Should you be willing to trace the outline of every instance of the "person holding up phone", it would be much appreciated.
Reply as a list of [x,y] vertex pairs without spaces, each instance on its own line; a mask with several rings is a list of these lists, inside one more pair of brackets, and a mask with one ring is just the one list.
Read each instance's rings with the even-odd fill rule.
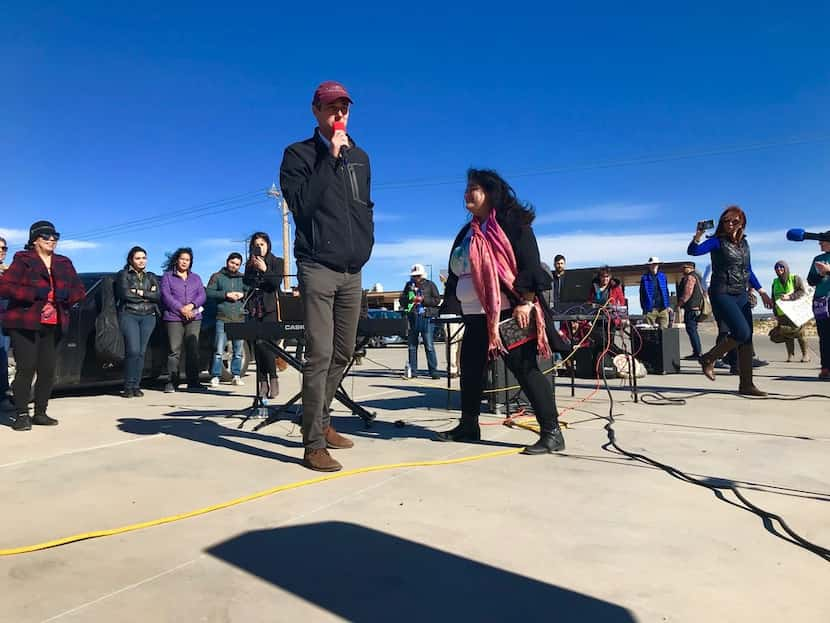
[[[813,307],[819,339],[819,345],[821,364],[821,370],[818,377],[823,380],[830,380],[830,317],[828,313],[830,305],[830,241],[819,241],[821,253],[814,258],[807,279],[808,283],[815,288],[813,303]],[[826,231],[825,235],[830,235],[830,231]]]
[[698,222],[694,236],[687,249],[688,255],[697,256],[709,253],[712,265],[711,285],[709,290],[710,300],[716,317],[730,328],[728,335],[712,349],[700,357],[703,374],[712,381],[715,377],[714,363],[733,348],[738,350],[739,394],[751,396],[766,396],[765,392],[758,389],[753,382],[753,350],[752,343],[753,325],[749,295],[750,288],[755,289],[761,296],[766,308],[772,309],[772,301],[753,272],[750,259],[750,247],[745,235],[747,220],[744,212],[739,206],[729,206],[721,215],[714,235],[702,243],[706,222]]
[[431,319],[437,316],[440,299],[437,287],[433,282],[426,278],[426,272],[423,264],[414,264],[410,271],[410,280],[406,283],[398,302],[404,310],[409,323],[408,344],[408,374],[404,378],[412,378],[417,377],[418,367],[418,358],[417,351],[419,343],[419,338],[423,338],[429,372],[429,376],[433,379],[439,379],[437,358],[434,346],[434,325]]
[[[472,214],[472,220],[460,230],[452,246],[449,263],[449,272],[441,313],[460,313],[464,316],[465,330],[461,350],[461,420],[454,429],[437,434],[440,441],[479,441],[481,437],[479,422],[481,399],[488,359],[502,356],[530,401],[540,427],[540,437],[534,444],[525,448],[523,454],[544,454],[564,450],[565,442],[559,424],[554,395],[537,362],[537,355],[550,356],[550,347],[545,329],[546,323],[540,293],[551,288],[551,273],[542,268],[537,242],[531,226],[535,215],[531,207],[519,202],[512,187],[494,171],[470,169],[467,173],[467,185],[464,197],[467,210]],[[512,317],[522,329],[535,321],[536,337],[507,352],[499,333],[498,322]]]
[[[256,232],[251,236],[249,248],[249,258],[245,268],[243,283],[249,288],[253,289],[246,307],[249,316],[253,321],[276,323],[278,319],[278,300],[280,283],[283,277],[283,258],[275,256],[271,251],[272,247],[269,235],[264,232]],[[278,354],[269,340],[258,340],[255,351],[257,382],[258,382],[260,395],[273,399],[279,394],[279,385],[276,361]]]

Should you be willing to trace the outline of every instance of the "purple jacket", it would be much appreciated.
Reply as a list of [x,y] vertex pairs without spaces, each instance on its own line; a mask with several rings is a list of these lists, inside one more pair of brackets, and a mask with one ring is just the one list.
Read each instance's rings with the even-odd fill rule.
[[163,321],[172,322],[186,322],[179,312],[180,308],[190,303],[194,304],[194,311],[196,311],[195,320],[201,320],[202,316],[201,312],[197,311],[206,301],[206,293],[201,278],[195,272],[189,272],[186,279],[179,278],[172,270],[163,274],[160,284],[161,301],[164,309],[162,317]]

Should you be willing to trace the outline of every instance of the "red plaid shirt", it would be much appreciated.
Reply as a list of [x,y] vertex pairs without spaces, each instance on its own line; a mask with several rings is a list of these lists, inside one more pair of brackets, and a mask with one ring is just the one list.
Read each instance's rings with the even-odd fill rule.
[[[7,329],[19,329],[38,330],[41,325],[41,312],[52,288],[49,271],[35,251],[20,251],[15,254],[13,262],[0,278],[0,299],[8,299],[8,307],[3,317],[3,327]],[[61,326],[64,333],[68,328],[70,307],[84,298],[85,290],[71,262],[67,257],[55,254],[52,258],[51,274],[54,285],[54,303],[58,311]]]

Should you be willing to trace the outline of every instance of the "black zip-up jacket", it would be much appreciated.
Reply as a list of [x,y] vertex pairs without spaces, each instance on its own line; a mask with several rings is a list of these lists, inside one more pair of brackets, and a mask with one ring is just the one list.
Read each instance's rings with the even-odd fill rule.
[[158,313],[158,304],[160,300],[160,292],[158,279],[154,273],[147,271],[139,274],[131,267],[123,269],[117,273],[115,280],[115,293],[119,311],[139,315],[149,315]]
[[374,242],[373,203],[370,198],[370,165],[368,155],[349,138],[351,147],[342,158],[334,159],[316,129],[313,137],[290,145],[285,151],[280,170],[280,183],[283,195],[294,217],[296,229],[294,250],[297,261],[313,261],[339,272],[358,273],[369,259]]
[[283,258],[276,256],[269,251],[264,258],[266,265],[266,272],[261,271],[253,266],[251,257],[246,265],[243,278],[243,283],[250,288],[259,288],[263,296],[264,311],[267,315],[274,314],[277,309],[277,301],[279,294],[280,284],[284,275],[283,267],[284,265]]

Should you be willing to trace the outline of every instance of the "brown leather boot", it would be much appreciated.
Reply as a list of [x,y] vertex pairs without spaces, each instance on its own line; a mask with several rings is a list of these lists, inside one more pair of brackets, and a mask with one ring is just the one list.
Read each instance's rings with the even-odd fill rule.
[[768,395],[753,385],[753,368],[752,366],[753,352],[752,342],[740,345],[738,349],[739,387],[739,394],[749,396],[763,397]]
[[727,337],[706,353],[701,356],[700,361],[704,375],[711,380],[715,381],[715,372],[714,363],[731,350],[737,346],[737,343],[732,337]]
[[353,447],[354,445],[353,441],[340,434],[330,425],[325,432],[325,436],[327,448],[332,449],[347,449]]
[[334,472],[342,469],[342,465],[331,456],[325,448],[318,449],[306,448],[302,464],[311,470],[325,472]]

